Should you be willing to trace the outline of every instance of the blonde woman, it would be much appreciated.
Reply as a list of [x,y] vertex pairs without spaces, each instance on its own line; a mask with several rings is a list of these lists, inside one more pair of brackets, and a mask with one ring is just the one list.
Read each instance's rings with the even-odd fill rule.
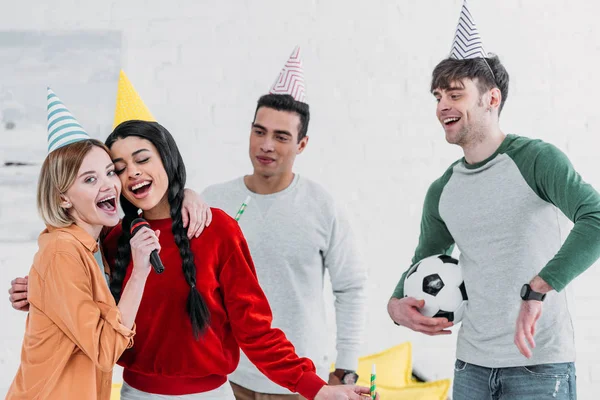
[[35,256],[29,275],[29,312],[19,368],[7,395],[7,399],[110,399],[112,369],[124,350],[132,346],[135,329],[134,323],[147,277],[150,271],[149,256],[154,249],[160,250],[156,233],[148,229],[141,230],[131,241],[132,252],[137,264],[117,306],[109,289],[99,254],[97,241],[104,226],[115,226],[119,221],[117,202],[121,192],[121,184],[106,146],[100,142],[89,137],[53,92],[48,89],[48,127],[49,153],[42,166],[39,179],[37,198],[38,209],[47,227],[40,235],[38,241],[39,249]]

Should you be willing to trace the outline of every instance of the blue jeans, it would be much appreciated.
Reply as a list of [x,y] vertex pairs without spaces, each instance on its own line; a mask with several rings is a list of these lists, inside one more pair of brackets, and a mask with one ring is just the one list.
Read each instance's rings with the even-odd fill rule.
[[576,400],[576,373],[574,363],[566,363],[544,364],[530,366],[499,368],[487,368],[467,363],[461,360],[456,360],[453,387],[453,400],[541,400],[545,399],[558,400]]

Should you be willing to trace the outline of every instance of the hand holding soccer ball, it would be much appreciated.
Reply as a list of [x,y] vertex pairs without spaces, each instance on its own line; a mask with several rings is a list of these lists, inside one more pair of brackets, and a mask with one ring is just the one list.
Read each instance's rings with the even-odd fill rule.
[[404,299],[391,298],[388,304],[388,312],[393,321],[397,324],[428,335],[443,335],[452,333],[447,328],[462,320],[468,299],[460,268],[456,259],[445,255],[435,255],[424,259],[418,262],[409,269],[404,284]]
[[424,259],[418,262],[409,269],[404,284],[404,297],[413,297],[419,300],[424,300],[424,306],[419,309],[424,316],[433,317],[445,317],[450,321],[456,323],[462,320],[468,299],[460,267],[457,260],[447,255],[435,255]]

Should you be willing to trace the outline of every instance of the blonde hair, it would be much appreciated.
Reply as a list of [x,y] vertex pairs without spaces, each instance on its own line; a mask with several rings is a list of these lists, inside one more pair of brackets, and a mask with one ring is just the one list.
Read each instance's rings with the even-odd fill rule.
[[73,185],[85,156],[91,151],[93,147],[100,147],[110,155],[109,149],[101,142],[95,139],[87,139],[82,141],[76,142],[57,149],[48,154],[41,168],[38,182],[37,199],[37,205],[38,211],[45,224],[56,227],[67,227],[74,223],[73,219],[70,215],[67,209],[61,206],[63,199],[60,197]]

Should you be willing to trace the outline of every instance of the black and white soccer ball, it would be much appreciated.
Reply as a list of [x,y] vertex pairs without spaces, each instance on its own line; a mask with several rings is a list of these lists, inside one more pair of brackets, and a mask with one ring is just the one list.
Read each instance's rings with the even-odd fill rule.
[[413,297],[419,300],[425,300],[425,305],[420,311],[424,316],[433,317],[444,317],[455,323],[462,320],[468,299],[467,294],[458,260],[446,255],[435,255],[423,259],[412,266],[408,272],[404,284],[404,297]]

